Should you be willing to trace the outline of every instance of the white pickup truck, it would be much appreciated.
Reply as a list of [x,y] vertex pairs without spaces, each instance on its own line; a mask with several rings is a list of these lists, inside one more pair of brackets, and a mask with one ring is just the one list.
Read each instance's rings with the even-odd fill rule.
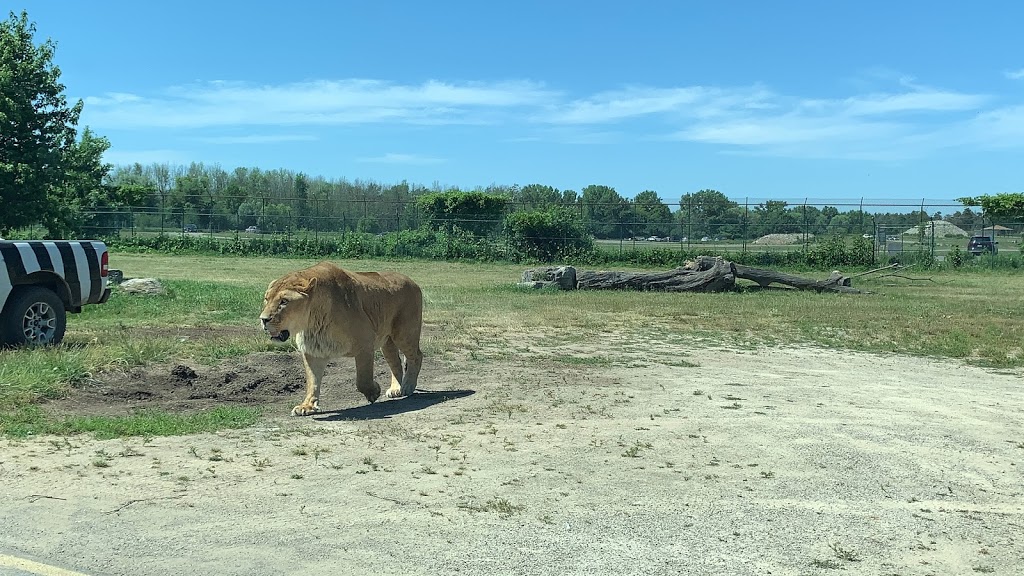
[[110,295],[107,279],[109,267],[107,246],[102,242],[93,240],[69,241],[0,241],[0,345],[41,345],[58,344],[64,337],[67,312],[79,313],[84,305],[105,303]]

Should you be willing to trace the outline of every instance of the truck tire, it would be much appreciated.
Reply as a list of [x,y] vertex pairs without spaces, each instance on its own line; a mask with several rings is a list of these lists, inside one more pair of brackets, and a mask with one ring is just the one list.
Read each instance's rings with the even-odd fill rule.
[[4,310],[0,315],[0,338],[5,344],[17,346],[30,345],[55,345],[60,343],[65,335],[66,325],[66,311],[63,301],[51,290],[41,286],[29,286],[16,289],[9,298]]

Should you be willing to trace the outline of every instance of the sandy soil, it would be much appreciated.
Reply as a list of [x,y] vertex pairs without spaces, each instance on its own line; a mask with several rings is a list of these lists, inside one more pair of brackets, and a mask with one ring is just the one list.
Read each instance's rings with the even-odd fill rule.
[[1024,572],[1024,385],[1021,374],[1002,373],[926,359],[858,354],[811,348],[703,349],[692,342],[603,341],[597,344],[529,347],[514,355],[499,349],[461,361],[431,359],[415,397],[367,406],[351,383],[351,364],[343,361],[329,369],[322,405],[327,412],[304,420],[285,416],[301,395],[296,359],[288,354],[264,354],[215,367],[166,365],[120,375],[102,375],[88,390],[46,409],[112,413],[148,405],[185,410],[225,402],[258,403],[282,414],[263,427],[198,436],[100,441],[84,437],[0,441],[0,552],[90,574],[283,574],[305,572],[343,574],[829,574],[1016,574]]

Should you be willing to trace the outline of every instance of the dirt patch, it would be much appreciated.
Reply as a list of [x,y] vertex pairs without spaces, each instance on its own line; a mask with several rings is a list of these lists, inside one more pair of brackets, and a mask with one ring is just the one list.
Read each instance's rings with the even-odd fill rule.
[[[324,393],[325,413],[302,419],[286,416],[300,392],[301,374],[295,354],[260,354],[212,366],[175,363],[109,378],[66,401],[91,399],[93,408],[158,405],[184,407],[260,398],[283,409],[250,428],[187,436],[97,440],[86,435],[0,440],[0,574],[5,553],[91,574],[239,576],[323,571],[325,566],[344,574],[471,575],[514,574],[715,574],[746,575],[1024,573],[1024,465],[1024,394],[1019,373],[989,371],[944,361],[802,347],[733,350],[685,340],[606,332],[568,344],[533,345],[537,335],[479,347],[459,360],[436,359],[422,374],[421,393],[368,405],[355,391],[348,362],[329,368]],[[198,392],[218,397],[188,399]]]
[[[225,360],[213,365],[176,362],[158,364],[121,371],[101,372],[73,390],[69,397],[47,403],[43,409],[53,414],[98,415],[115,415],[140,409],[155,408],[170,411],[191,411],[226,405],[266,406],[271,409],[288,410],[302,399],[305,389],[305,377],[300,357],[295,351],[258,353]],[[351,405],[366,401],[354,387],[354,362],[348,358],[329,364],[325,374],[322,405]],[[383,388],[390,384],[390,372],[385,362],[379,357],[375,364],[375,378]],[[429,358],[424,370],[433,370]]]

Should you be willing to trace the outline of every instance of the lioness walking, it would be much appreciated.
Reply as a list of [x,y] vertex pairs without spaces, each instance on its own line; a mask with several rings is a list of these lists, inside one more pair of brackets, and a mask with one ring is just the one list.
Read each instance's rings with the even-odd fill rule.
[[[422,320],[422,293],[420,287],[406,275],[393,272],[349,272],[326,261],[307,268],[292,272],[272,282],[266,291],[260,320],[263,328],[273,340],[284,342],[294,335],[296,346],[302,356],[306,377],[306,397],[292,411],[292,415],[303,416],[318,412],[321,381],[328,361],[338,357],[355,357],[356,387],[372,404],[380,397],[381,389],[373,377],[374,350],[380,348],[391,370],[392,382],[385,394],[390,398],[408,396],[415,391],[423,357],[420,347]],[[404,367],[399,352],[405,355]]]

